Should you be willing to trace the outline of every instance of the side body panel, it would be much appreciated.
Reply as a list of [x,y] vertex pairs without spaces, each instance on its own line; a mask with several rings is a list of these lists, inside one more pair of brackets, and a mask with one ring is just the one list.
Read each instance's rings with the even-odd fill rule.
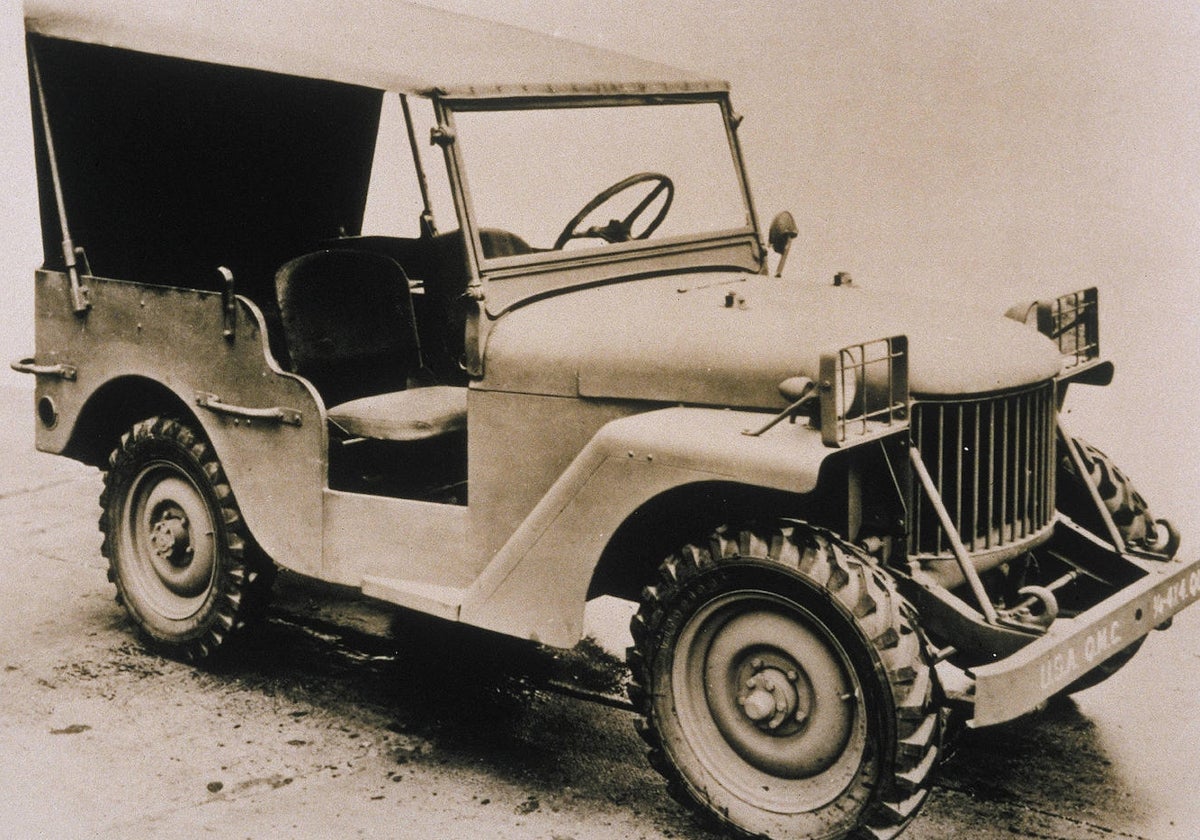
[[763,424],[764,413],[679,407],[641,413],[607,423],[557,479],[464,596],[459,618],[466,623],[567,648],[581,637],[584,605],[592,575],[604,548],[618,527],[644,503],[675,487],[708,482],[732,482],[802,494],[815,489],[821,466],[831,452],[821,442],[820,434],[800,424],[781,424],[760,437],[745,436],[742,431]]
[[478,559],[477,575],[506,542],[597,433],[606,423],[647,409],[647,403],[590,400],[572,397],[491,391],[473,388],[469,395],[469,470],[471,555]]
[[[166,387],[193,413],[220,459],[248,526],[263,549],[282,565],[305,574],[318,575],[322,567],[322,491],[325,486],[327,442],[323,409],[317,396],[303,380],[282,371],[268,352],[262,314],[247,300],[238,297],[233,337],[224,337],[225,315],[221,294],[87,277],[93,307],[83,316],[73,315],[66,273],[41,271],[36,274],[36,361],[41,364],[69,364],[78,370],[74,381],[38,376],[36,399],[52,399],[58,419],[51,427],[39,421],[35,441],[39,450],[60,454],[84,445],[75,437],[80,416],[131,377]],[[217,396],[220,403],[254,409],[282,408],[299,413],[299,424],[230,415],[199,407],[204,395]]]
[[324,579],[339,584],[361,588],[366,578],[388,578],[458,589],[467,587],[474,579],[478,566],[475,556],[465,552],[469,510],[464,506],[329,490],[324,492]]

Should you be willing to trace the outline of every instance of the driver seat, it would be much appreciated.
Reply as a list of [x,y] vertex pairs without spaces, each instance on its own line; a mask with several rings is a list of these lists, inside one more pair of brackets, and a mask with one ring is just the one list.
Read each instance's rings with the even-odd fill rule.
[[334,249],[314,252],[289,261],[275,274],[276,294],[293,371],[312,382],[326,403],[329,422],[350,437],[392,441],[418,441],[440,437],[466,428],[467,388],[435,385],[410,387],[427,373],[422,362],[408,279],[400,264],[386,255],[364,251]]

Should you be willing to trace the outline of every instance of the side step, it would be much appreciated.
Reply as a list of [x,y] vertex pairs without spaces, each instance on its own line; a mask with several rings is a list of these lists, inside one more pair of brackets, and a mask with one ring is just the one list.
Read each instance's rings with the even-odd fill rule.
[[362,581],[361,588],[363,595],[448,620],[458,621],[465,593],[464,589],[417,581],[371,576],[365,576]]

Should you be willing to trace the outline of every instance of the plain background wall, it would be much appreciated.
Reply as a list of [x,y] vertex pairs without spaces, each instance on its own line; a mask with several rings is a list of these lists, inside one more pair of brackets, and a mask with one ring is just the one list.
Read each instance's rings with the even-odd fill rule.
[[[947,313],[966,300],[1004,310],[1011,302],[1099,285],[1103,346],[1119,372],[1111,389],[1075,389],[1068,423],[1125,465],[1159,513],[1194,521],[1200,459],[1193,449],[1200,397],[1193,382],[1200,359],[1200,39],[1200,2],[921,2],[891,3],[688,0],[677,2],[564,3],[559,0],[442,0],[429,4],[484,16],[730,79],[736,107],[747,116],[740,131],[760,218],[790,208],[802,231],[788,263],[787,282],[824,284],[840,269],[872,287],[943,294]],[[14,0],[1,0],[0,19],[0,357],[5,363],[32,351],[32,272],[40,259],[20,8]],[[0,385],[32,387],[4,365]]]

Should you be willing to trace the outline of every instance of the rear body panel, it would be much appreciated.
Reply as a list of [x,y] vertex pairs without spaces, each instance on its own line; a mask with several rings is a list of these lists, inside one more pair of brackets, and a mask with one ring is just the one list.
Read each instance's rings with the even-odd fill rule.
[[[37,400],[52,400],[58,420],[52,427],[38,423],[35,443],[42,452],[61,453],[93,449],[94,442],[77,438],[77,422],[90,402],[116,413],[121,407],[106,402],[103,394],[133,379],[166,387],[193,413],[216,450],[248,524],[265,551],[289,568],[315,576],[321,573],[322,490],[325,485],[326,432],[322,404],[307,382],[281,370],[268,352],[262,316],[253,305],[239,298],[233,337],[224,338],[224,311],[221,294],[124,282],[90,277],[93,305],[85,323],[72,314],[67,276],[61,272],[39,271],[36,280],[36,359],[41,362],[69,364],[78,370],[74,382],[39,375],[36,390]],[[216,395],[221,403],[251,409],[283,408],[299,413],[298,424],[245,418],[200,408],[197,400]]]

